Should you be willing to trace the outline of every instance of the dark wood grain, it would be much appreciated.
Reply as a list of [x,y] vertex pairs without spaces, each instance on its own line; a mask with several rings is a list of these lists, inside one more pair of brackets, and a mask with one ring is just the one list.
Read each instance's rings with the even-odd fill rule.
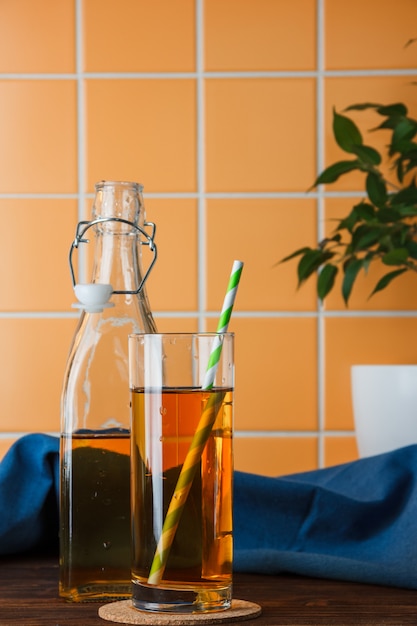
[[[293,576],[265,576],[240,574],[235,576],[234,597],[255,602],[262,606],[263,616],[244,622],[247,626],[339,626],[405,626],[411,624],[417,625],[417,591]],[[98,617],[98,603],[78,604],[67,603],[57,596],[58,572],[57,558],[52,557],[0,557],[0,626],[22,625],[27,626],[103,626],[110,623]]]

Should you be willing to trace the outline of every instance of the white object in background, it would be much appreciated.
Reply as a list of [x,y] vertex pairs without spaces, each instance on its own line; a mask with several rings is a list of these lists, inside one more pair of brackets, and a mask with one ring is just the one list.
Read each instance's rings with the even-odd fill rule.
[[366,457],[390,451],[398,448],[417,443],[417,365],[354,365],[351,370],[352,395],[357,443],[360,457]]

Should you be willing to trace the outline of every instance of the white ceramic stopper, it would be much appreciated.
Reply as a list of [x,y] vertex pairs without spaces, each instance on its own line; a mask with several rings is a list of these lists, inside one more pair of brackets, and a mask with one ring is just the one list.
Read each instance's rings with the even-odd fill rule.
[[82,308],[88,312],[101,312],[105,308],[114,306],[114,303],[108,302],[113,292],[112,285],[108,284],[90,283],[88,284],[76,284],[74,288],[75,294],[79,302],[73,306],[77,308]]

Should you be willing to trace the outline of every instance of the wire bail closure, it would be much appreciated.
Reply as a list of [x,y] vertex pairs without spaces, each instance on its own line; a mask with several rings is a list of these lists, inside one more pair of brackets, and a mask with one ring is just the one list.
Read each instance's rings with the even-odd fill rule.
[[[114,306],[114,303],[109,303],[108,301],[112,294],[124,294],[137,295],[142,289],[157,259],[157,248],[154,240],[156,228],[156,225],[152,222],[145,222],[144,226],[150,227],[151,233],[149,234],[141,227],[133,222],[122,218],[112,217],[100,218],[90,221],[82,221],[78,223],[76,230],[76,235],[71,245],[69,253],[69,262],[72,282],[75,293],[79,302],[72,307],[85,309],[88,312],[100,312],[105,308]],[[81,243],[89,243],[90,240],[84,237],[87,230],[93,226],[99,224],[107,222],[116,222],[125,224],[132,227],[142,235],[144,239],[139,240],[139,245],[148,245],[151,252],[153,252],[153,258],[137,289],[131,290],[113,290],[112,286],[108,284],[93,283],[85,284],[77,284],[72,260],[74,249],[78,248]]]

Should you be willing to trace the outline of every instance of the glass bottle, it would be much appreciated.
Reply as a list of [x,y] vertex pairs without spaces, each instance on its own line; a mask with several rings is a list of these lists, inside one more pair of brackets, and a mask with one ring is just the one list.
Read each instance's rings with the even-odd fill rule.
[[[130,596],[130,421],[128,367],[128,335],[137,332],[151,333],[156,331],[144,284],[156,257],[156,248],[153,241],[154,225],[145,221],[141,186],[136,183],[106,181],[97,183],[92,222],[80,222],[70,253],[70,266],[76,294],[83,303],[77,305],[82,311],[69,354],[64,380],[61,404],[62,415],[60,469],[60,573],[59,592],[62,597],[74,601],[106,600]],[[90,228],[94,236],[94,256],[91,284],[76,286],[71,253],[82,243],[88,243],[85,233]],[[141,262],[141,246],[148,245],[154,256],[144,276]],[[102,288],[109,293],[100,301]],[[144,229],[153,227],[152,236]],[[111,302],[104,302],[110,294]]]

